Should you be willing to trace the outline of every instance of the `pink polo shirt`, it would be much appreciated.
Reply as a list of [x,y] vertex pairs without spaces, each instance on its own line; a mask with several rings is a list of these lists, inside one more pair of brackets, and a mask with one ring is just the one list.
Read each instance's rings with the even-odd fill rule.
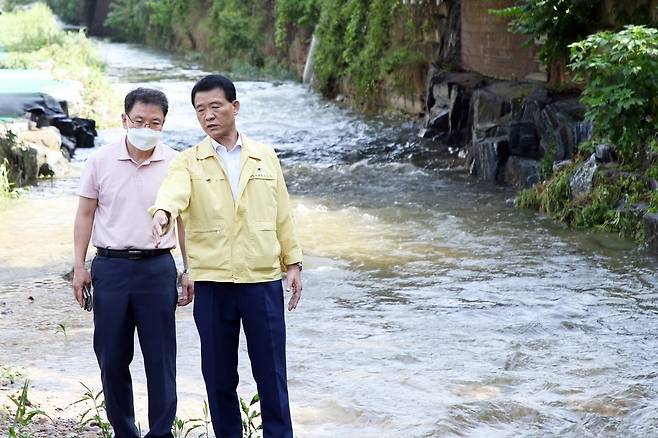
[[[121,141],[101,147],[87,159],[80,179],[79,196],[99,200],[95,215],[92,236],[92,243],[95,247],[117,249],[153,249],[151,229],[151,218],[147,209],[154,204],[158,190],[166,175],[169,165],[178,152],[161,143],[156,146],[152,156],[141,164],[137,164],[128,153],[124,137]],[[177,245],[173,226],[162,240],[159,248],[173,248]]]

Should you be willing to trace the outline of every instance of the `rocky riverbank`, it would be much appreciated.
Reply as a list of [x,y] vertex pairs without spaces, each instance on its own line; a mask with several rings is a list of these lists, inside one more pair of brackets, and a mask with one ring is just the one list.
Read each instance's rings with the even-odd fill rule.
[[574,227],[612,231],[645,244],[658,253],[657,221],[651,204],[658,182],[644,172],[656,159],[655,154],[648,154],[644,163],[635,168],[621,165],[613,145],[592,141],[593,126],[585,117],[586,108],[581,102],[578,94],[554,94],[542,83],[530,81],[502,81],[488,78],[476,73],[442,72],[433,75],[429,81],[425,122],[420,135],[433,141],[438,149],[448,151],[462,158],[471,175],[482,181],[512,185],[521,190],[517,202],[520,207],[537,209]]
[[61,177],[70,175],[73,171],[70,164],[61,152],[62,144],[61,136],[58,130],[52,127],[38,128],[31,126],[28,121],[0,124],[0,163],[5,163],[9,181],[18,186],[34,185],[43,177],[52,177],[56,175]]
[[39,3],[26,7],[12,9],[9,2],[9,9],[0,15],[0,164],[2,168],[0,182],[0,194],[2,198],[13,197],[15,187],[36,184],[41,177],[66,176],[72,171],[65,161],[73,156],[77,147],[93,147],[97,123],[102,126],[115,125],[120,106],[118,98],[104,75],[104,66],[95,52],[93,45],[82,32],[67,32],[45,4]]

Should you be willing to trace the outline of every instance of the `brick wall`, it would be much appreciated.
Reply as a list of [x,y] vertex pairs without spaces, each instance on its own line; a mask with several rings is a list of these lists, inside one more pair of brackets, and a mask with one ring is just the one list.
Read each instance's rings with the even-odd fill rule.
[[487,10],[510,6],[515,2],[512,0],[461,0],[461,60],[462,66],[465,70],[474,71],[499,79],[522,79],[527,78],[545,80],[541,65],[536,59],[536,49],[522,46],[526,38],[509,32],[507,20],[490,14]]

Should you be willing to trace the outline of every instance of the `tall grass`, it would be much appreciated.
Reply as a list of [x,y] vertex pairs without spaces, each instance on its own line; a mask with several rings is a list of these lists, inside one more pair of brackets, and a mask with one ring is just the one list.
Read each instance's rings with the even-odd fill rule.
[[37,69],[49,71],[56,79],[76,80],[83,84],[83,107],[77,115],[94,119],[100,127],[115,125],[119,121],[117,116],[121,111],[121,102],[118,96],[113,92],[109,83],[104,74],[104,65],[99,57],[93,44],[83,33],[72,34],[59,30],[52,11],[44,4],[38,3],[29,9],[7,13],[0,15],[0,42],[8,52],[8,57],[0,62],[0,68]]
[[29,9],[17,11],[0,15],[0,43],[4,45],[7,51],[29,51],[36,50],[44,46],[60,42],[63,36],[63,32],[59,29],[54,16],[49,7],[42,3],[38,3]]

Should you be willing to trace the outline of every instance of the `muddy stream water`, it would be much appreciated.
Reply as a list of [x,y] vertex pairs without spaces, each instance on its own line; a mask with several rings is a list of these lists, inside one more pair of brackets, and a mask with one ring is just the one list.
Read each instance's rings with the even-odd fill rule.
[[[448,160],[434,157],[416,136],[415,128],[399,121],[365,118],[329,103],[297,83],[238,82],[239,130],[276,147],[283,163],[306,256],[304,273],[305,291],[299,310],[287,314],[290,395],[296,435],[303,438],[472,436],[477,437],[543,437],[658,436],[658,323],[656,258],[613,235],[569,231],[537,215],[515,209],[509,189],[476,184]],[[0,212],[0,364],[21,367],[32,383],[31,399],[58,416],[75,417],[80,409],[66,407],[83,393],[79,381],[100,389],[98,366],[92,348],[92,317],[73,302],[69,285],[61,276],[72,266],[72,226],[76,203],[76,177],[45,183]],[[187,148],[203,137],[189,100],[190,87],[205,72],[177,58],[131,45],[99,43],[117,94],[142,84],[161,88],[171,100],[164,141],[177,148]],[[179,418],[199,417],[205,395],[200,369],[199,344],[190,306],[177,312]],[[146,431],[146,388],[141,355],[137,349],[133,370],[137,415]],[[244,340],[240,351],[240,395],[248,399],[255,391]],[[98,146],[122,136],[120,128],[101,131]],[[90,151],[80,151],[74,164],[79,168]],[[59,323],[66,327],[66,336],[56,330]],[[3,405],[9,390],[0,391]]]

